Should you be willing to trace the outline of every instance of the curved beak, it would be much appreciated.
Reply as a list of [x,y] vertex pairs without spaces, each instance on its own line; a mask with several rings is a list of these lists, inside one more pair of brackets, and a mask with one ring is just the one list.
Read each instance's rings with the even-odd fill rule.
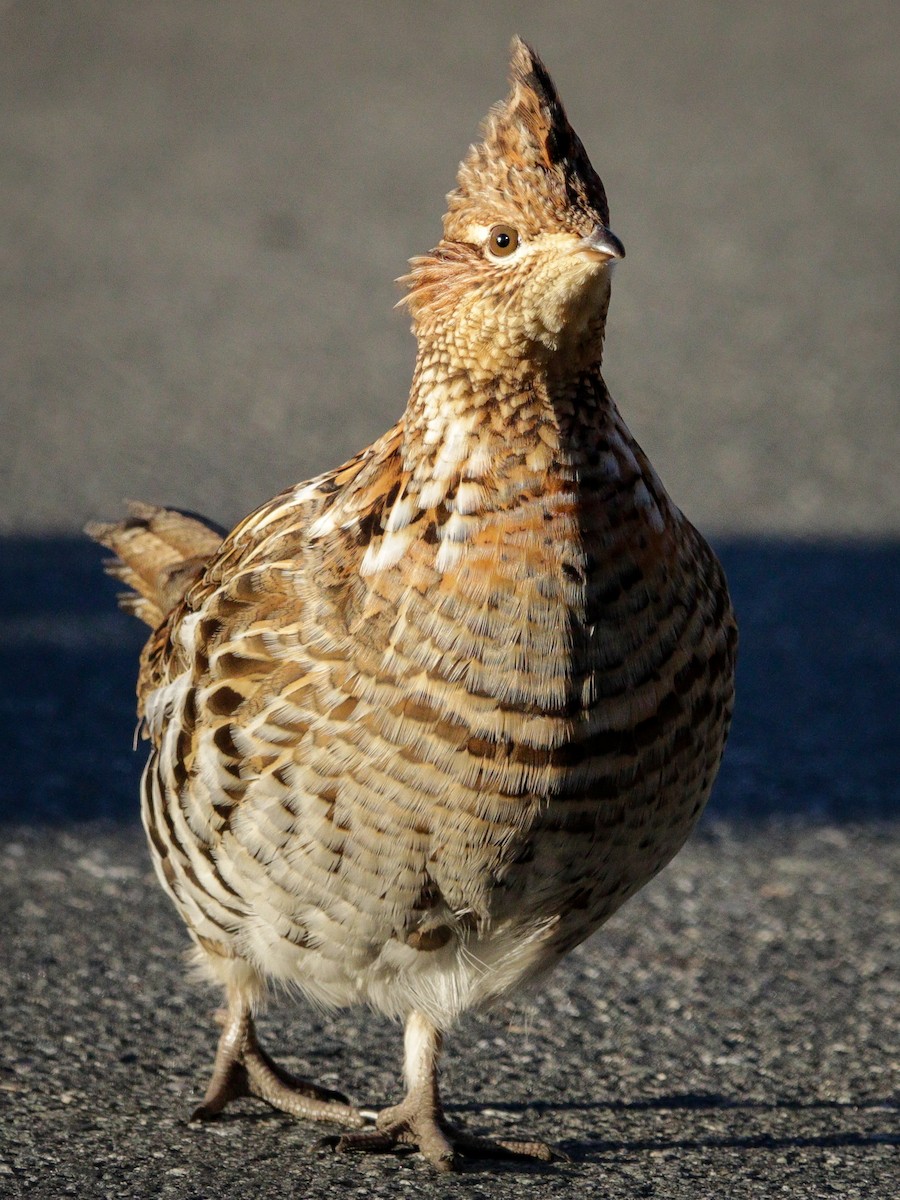
[[623,244],[613,232],[603,225],[598,225],[592,233],[582,238],[580,248],[592,256],[605,261],[622,259],[626,256]]

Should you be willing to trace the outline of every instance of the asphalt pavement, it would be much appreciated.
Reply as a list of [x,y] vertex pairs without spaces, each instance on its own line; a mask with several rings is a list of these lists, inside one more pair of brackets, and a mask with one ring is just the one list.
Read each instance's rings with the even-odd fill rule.
[[[889,1200],[900,1192],[898,1107],[900,895],[900,377],[896,259],[900,14],[889,1],[735,5],[708,2],[341,5],[31,0],[0,5],[0,933],[0,1196],[189,1198],[386,1196],[839,1197]],[[451,1115],[477,1130],[523,1130],[558,1144],[570,1159],[546,1166],[474,1165],[454,1179],[433,1177],[418,1157],[338,1158],[317,1146],[321,1131],[245,1101],[208,1126],[185,1123],[212,1062],[216,997],[186,974],[183,930],[152,876],[138,823],[132,699],[141,628],[118,613],[96,549],[78,534],[85,519],[115,516],[125,495],[197,510],[227,526],[278,489],[336,463],[381,433],[403,408],[414,350],[392,280],[439,236],[442,198],[486,108],[504,93],[507,42],[518,31],[544,56],[609,193],[613,227],[628,249],[614,281],[605,370],[612,393],[678,503],[715,542],[729,576],[743,636],[734,732],[708,815],[683,854],[526,1002],[464,1023],[450,1040],[443,1085]],[[264,1020],[265,1040],[283,1061],[374,1106],[399,1095],[400,1035],[390,1024],[359,1010],[327,1016],[284,1000]]]

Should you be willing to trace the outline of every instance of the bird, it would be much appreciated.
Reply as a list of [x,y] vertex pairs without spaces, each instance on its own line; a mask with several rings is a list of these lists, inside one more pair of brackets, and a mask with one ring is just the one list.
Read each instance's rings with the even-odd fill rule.
[[[418,1150],[438,1171],[458,1169],[469,1155],[519,1155],[549,1161],[556,1152],[539,1139],[476,1136],[447,1117],[437,1081],[443,1040],[463,1016],[526,994],[673,858],[704,809],[720,764],[733,710],[737,629],[724,572],[710,546],[675,505],[614,404],[600,373],[612,272],[626,252],[610,226],[606,193],[544,64],[526,41],[513,39],[507,98],[493,107],[460,165],[436,248],[412,260],[402,282],[418,351],[406,408],[391,429],[348,462],[279,493],[225,535],[180,510],[134,502],[122,521],[90,524],[87,533],[114,553],[106,568],[130,589],[119,602],[152,628],[141,657],[137,690],[140,727],[151,748],[141,782],[141,815],[158,879],[186,924],[196,961],[226,999],[212,1077],[195,1117],[210,1120],[235,1098],[253,1095],[295,1116],[344,1126],[327,1144],[338,1152]],[[377,1114],[282,1068],[259,1043],[254,1019],[271,993],[288,989],[329,1010],[362,1004],[403,1023],[405,1094]]]

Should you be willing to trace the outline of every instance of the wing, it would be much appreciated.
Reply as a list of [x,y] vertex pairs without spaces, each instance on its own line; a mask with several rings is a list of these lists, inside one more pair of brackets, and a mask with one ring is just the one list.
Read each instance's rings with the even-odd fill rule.
[[[293,923],[299,910],[296,862],[302,858],[304,888],[323,895],[339,865],[346,833],[336,812],[338,789],[354,751],[351,725],[345,722],[356,703],[341,686],[353,676],[353,644],[347,621],[367,587],[358,570],[372,530],[381,526],[385,511],[402,484],[401,426],[338,469],[281,494],[238,525],[178,607],[149,640],[142,663],[142,712],[153,749],[144,779],[143,811],[161,878],[204,946],[226,953],[240,916],[252,911],[268,913],[268,925],[289,943],[306,944],[316,931]],[[410,873],[409,890],[421,887],[421,875]],[[408,907],[410,899],[400,886],[397,900]]]

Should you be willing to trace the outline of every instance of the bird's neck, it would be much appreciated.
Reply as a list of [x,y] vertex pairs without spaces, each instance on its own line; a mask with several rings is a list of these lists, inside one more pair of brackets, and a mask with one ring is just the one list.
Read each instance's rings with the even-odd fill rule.
[[593,362],[561,361],[559,355],[540,360],[520,360],[513,368],[494,374],[472,369],[429,349],[420,345],[405,421],[403,452],[404,466],[429,494],[438,499],[461,483],[482,484],[482,491],[513,473],[521,486],[543,487],[553,469],[571,467],[594,444],[611,419],[618,419],[600,373],[599,352]]

